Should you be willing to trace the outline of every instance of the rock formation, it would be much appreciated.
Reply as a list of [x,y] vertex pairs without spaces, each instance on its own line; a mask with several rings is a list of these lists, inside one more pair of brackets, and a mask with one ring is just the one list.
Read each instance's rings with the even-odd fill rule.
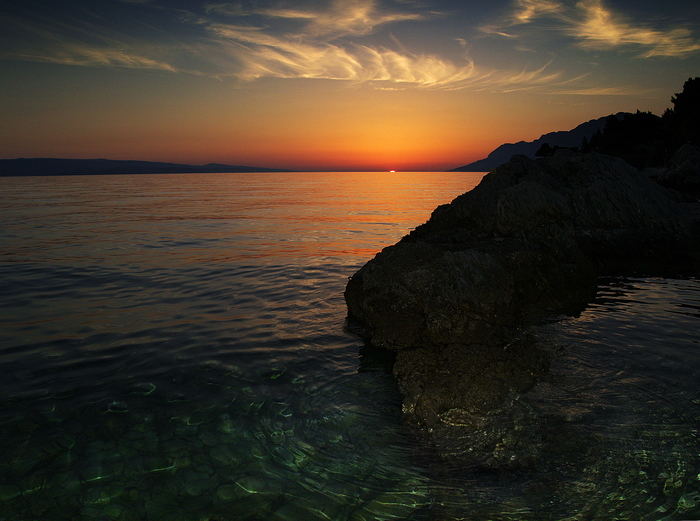
[[670,167],[658,177],[658,182],[664,185],[675,189],[688,196],[691,200],[700,198],[700,147],[695,145],[687,144],[679,149],[673,156]]
[[[369,343],[397,352],[393,371],[403,396],[403,410],[410,422],[420,427],[442,454],[461,457],[475,464],[496,467],[518,465],[533,461],[538,451],[537,420],[518,399],[546,372],[551,353],[528,338],[527,327],[545,318],[581,309],[595,292],[596,278],[602,274],[665,274],[698,269],[700,262],[700,232],[696,203],[654,182],[648,175],[621,160],[604,155],[559,151],[554,156],[537,160],[519,156],[486,176],[477,188],[436,209],[429,220],[394,245],[386,248],[349,279],[345,294],[350,320],[360,325]],[[678,168],[689,170],[685,161]]]

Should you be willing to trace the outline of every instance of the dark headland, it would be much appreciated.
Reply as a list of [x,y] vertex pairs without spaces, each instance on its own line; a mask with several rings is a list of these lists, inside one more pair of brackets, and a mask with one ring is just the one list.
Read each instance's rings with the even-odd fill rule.
[[25,158],[0,160],[0,176],[41,176],[64,175],[97,175],[120,174],[160,174],[183,173],[226,173],[259,172],[283,172],[288,170],[269,169],[257,167],[211,163],[203,165],[195,165],[159,162],[123,160],[95,159],[26,158]]
[[[479,172],[485,172],[490,171],[506,163],[515,155],[521,155],[532,158],[536,157],[536,153],[545,143],[551,146],[566,147],[578,147],[584,139],[590,139],[598,132],[603,130],[610,115],[585,122],[568,131],[558,131],[547,133],[532,141],[520,141],[516,143],[504,143],[489,153],[487,157],[453,169],[450,171]],[[618,113],[612,117],[622,118],[627,115],[626,113]]]
[[575,150],[540,145],[539,159],[517,156],[485,177],[478,187],[435,210],[429,220],[392,246],[385,248],[349,279],[345,293],[350,324],[364,336],[370,345],[395,352],[393,372],[402,393],[404,416],[442,457],[491,469],[533,466],[547,451],[540,417],[523,403],[522,397],[547,374],[550,362],[556,354],[540,345],[527,329],[544,321],[581,311],[595,294],[598,277],[608,275],[645,276],[698,276],[700,270],[700,141],[698,132],[700,117],[700,77],[686,81],[682,92],[671,98],[674,106],[661,117],[646,113],[614,116]]

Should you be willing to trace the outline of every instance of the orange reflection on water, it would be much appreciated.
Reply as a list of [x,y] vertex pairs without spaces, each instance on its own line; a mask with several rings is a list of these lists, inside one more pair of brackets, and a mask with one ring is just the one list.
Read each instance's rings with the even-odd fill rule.
[[[369,258],[384,247],[395,242],[414,227],[426,221],[436,206],[449,202],[458,195],[475,187],[484,175],[477,173],[413,172],[398,173],[377,172],[293,173],[275,174],[275,181],[284,191],[260,203],[266,210],[255,226],[258,238],[274,230],[275,240],[264,244],[266,252],[258,251],[259,255],[312,257],[321,256],[358,257]],[[246,180],[246,187],[237,186],[248,194],[258,194],[262,188],[259,183],[265,179],[259,177]]]
[[[22,237],[6,245],[6,259],[21,260],[40,257],[49,262],[86,263],[97,255],[106,262],[159,266],[183,263],[277,262],[285,263],[303,259],[331,257],[354,263],[370,258],[385,246],[392,244],[416,226],[426,221],[434,208],[473,188],[484,174],[455,172],[291,172],[287,173],[85,176],[73,176],[0,179],[7,222],[18,229],[8,231],[8,236]],[[61,223],[46,230],[46,222]]]

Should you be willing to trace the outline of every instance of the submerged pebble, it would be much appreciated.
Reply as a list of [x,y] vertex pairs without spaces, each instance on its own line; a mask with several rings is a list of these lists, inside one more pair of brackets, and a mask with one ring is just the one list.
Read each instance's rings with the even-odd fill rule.
[[127,403],[122,401],[112,401],[108,406],[106,412],[111,413],[127,413],[129,409]]

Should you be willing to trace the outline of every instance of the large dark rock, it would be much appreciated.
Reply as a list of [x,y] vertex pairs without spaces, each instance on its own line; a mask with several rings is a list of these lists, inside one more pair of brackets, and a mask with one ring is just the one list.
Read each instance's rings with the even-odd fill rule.
[[662,184],[675,189],[695,200],[700,199],[700,147],[696,145],[686,144],[677,151],[672,158],[670,167],[658,177],[658,181]]
[[692,218],[694,206],[623,161],[608,156],[560,151],[552,157],[534,160],[519,156],[486,176],[477,188],[436,209],[429,221],[377,255],[349,280],[345,293],[350,319],[360,324],[369,343],[397,352],[393,370],[403,396],[403,409],[408,419],[423,430],[442,453],[466,458],[480,464],[503,466],[532,461],[537,455],[537,419],[526,412],[519,399],[547,371],[550,352],[529,339],[526,327],[547,317],[578,310],[593,296],[598,274],[660,274],[698,269],[700,234]]

